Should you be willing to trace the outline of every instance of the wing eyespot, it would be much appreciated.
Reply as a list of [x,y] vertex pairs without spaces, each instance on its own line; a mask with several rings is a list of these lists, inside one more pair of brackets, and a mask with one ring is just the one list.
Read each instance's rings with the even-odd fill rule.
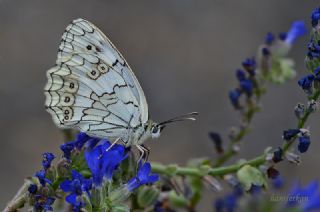
[[99,72],[95,70],[91,70],[91,71],[87,73],[88,77],[95,80],[100,76],[100,73]]
[[65,90],[68,92],[72,93],[76,93],[78,90],[79,86],[77,82],[73,80],[69,80],[65,82]]
[[101,63],[99,64],[98,65],[98,70],[102,73],[107,73],[109,70],[108,66],[106,64],[102,63]]
[[75,97],[71,94],[67,93],[65,93],[61,96],[60,101],[60,105],[63,106],[71,106],[73,105],[75,101]]

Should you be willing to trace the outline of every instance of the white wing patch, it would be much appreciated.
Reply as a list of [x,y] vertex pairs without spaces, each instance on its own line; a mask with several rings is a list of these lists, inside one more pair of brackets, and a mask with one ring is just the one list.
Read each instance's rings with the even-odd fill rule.
[[60,127],[65,128],[76,128],[93,136],[111,139],[117,138],[128,133],[128,130],[135,128],[148,121],[148,109],[145,96],[140,85],[129,66],[120,53],[104,34],[96,27],[88,21],[81,19],[77,19],[67,26],[66,30],[63,34],[55,67],[51,68],[47,73],[48,82],[45,87],[46,102],[45,103],[47,109],[51,114],[55,123]]

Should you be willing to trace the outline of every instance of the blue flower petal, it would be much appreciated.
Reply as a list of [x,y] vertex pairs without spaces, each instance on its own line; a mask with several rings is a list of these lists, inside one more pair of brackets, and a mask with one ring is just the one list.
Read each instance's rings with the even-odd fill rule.
[[71,204],[76,204],[77,200],[77,195],[73,193],[69,194],[66,198],[66,201]]
[[290,30],[289,30],[285,39],[285,41],[287,44],[292,45],[294,43],[296,39],[306,34],[307,30],[304,22],[302,21],[295,21],[292,25]]

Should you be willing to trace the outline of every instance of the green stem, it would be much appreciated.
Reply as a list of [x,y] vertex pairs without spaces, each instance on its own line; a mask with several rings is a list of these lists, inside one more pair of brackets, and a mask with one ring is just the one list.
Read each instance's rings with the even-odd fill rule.
[[[303,117],[300,119],[299,120],[297,126],[298,129],[302,128],[306,125],[305,124],[309,117],[312,112],[311,110],[307,110]],[[282,148],[283,148],[284,152],[288,150],[294,142],[296,140],[297,136],[295,138],[290,141],[285,143]],[[317,101],[319,99],[320,95],[320,90],[316,90],[316,92],[308,99],[311,100]]]
[[[182,167],[174,165],[165,165],[157,163],[153,163],[151,164],[152,170],[153,172],[170,176],[174,175],[187,176],[202,177],[206,175],[217,176],[222,176],[227,174],[236,172],[238,170],[243,166],[245,165],[258,166],[263,164],[266,162],[265,158],[264,154],[260,156],[246,162],[223,167],[210,168],[205,171],[204,172],[201,168],[189,167]],[[174,169],[174,171],[172,167],[176,167]]]

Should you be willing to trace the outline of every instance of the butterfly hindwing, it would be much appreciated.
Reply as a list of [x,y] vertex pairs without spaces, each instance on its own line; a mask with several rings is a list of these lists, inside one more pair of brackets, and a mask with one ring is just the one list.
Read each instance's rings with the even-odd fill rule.
[[45,88],[46,102],[45,104],[53,119],[58,126],[64,128],[77,128],[93,136],[103,137],[111,139],[120,137],[122,134],[126,133],[128,128],[133,128],[148,120],[148,110],[145,97],[140,85],[127,63],[119,52],[103,33],[99,29],[89,22],[82,19],[77,19],[67,26],[66,30],[63,34],[61,43],[59,49],[56,65],[47,72],[48,82]]

